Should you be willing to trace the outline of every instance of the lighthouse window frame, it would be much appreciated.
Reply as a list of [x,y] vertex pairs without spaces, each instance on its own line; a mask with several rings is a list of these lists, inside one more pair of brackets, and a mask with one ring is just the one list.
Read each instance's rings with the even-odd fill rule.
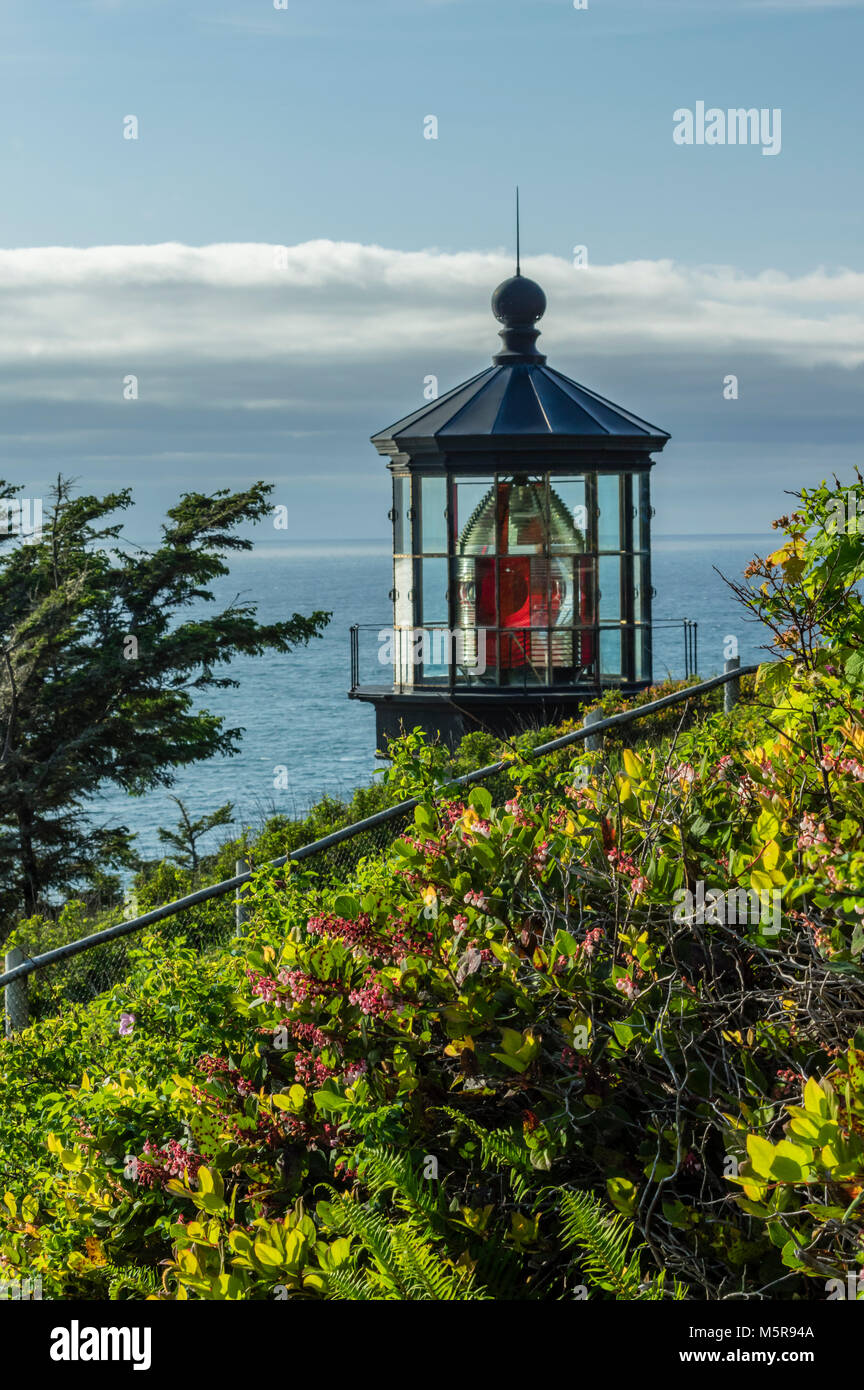
[[[394,617],[397,627],[456,629],[462,619],[460,560],[470,559],[488,571],[483,585],[488,601],[484,612],[476,612],[473,631],[487,630],[488,663],[482,674],[452,660],[449,670],[417,668],[413,683],[505,687],[516,685],[589,687],[651,679],[651,634],[650,483],[647,471],[576,470],[502,467],[465,474],[441,470],[393,475],[394,581]],[[499,515],[502,485],[537,485],[543,543],[503,544]],[[538,567],[544,592],[535,591],[532,579],[524,628],[514,626],[512,608],[502,615],[502,576],[522,560]],[[484,532],[482,546],[461,548],[460,537],[489,491],[495,497],[495,523]],[[555,538],[552,491],[565,506],[584,542],[583,548]],[[562,583],[566,584],[567,600],[562,602]]]

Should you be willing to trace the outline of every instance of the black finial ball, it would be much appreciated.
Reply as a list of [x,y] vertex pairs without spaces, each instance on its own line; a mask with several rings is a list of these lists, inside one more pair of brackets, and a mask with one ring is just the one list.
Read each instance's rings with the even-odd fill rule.
[[495,290],[492,296],[492,307],[495,317],[506,325],[530,325],[542,317],[547,307],[546,297],[541,287],[534,281],[521,275],[516,275],[502,282]]

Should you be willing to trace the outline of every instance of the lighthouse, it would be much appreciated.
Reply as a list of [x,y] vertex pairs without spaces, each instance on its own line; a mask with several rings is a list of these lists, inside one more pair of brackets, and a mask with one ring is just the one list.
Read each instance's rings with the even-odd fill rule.
[[547,299],[540,285],[522,274],[518,271],[495,289],[491,301],[502,344],[489,367],[371,438],[392,474],[393,579],[391,616],[378,627],[352,628],[352,697],[375,705],[378,745],[417,725],[451,743],[479,727],[501,734],[578,715],[579,706],[608,688],[632,695],[652,682],[651,467],[670,435],[550,367],[537,342]]

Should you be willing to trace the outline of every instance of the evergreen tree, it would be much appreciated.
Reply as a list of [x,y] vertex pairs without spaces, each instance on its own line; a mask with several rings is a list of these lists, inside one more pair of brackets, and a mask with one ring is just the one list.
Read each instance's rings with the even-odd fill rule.
[[194,821],[190,817],[188,809],[180,797],[172,796],[182,815],[174,830],[159,827],[158,836],[161,842],[170,846],[175,852],[179,864],[195,874],[200,866],[199,840],[212,829],[231,824],[233,816],[233,803],[225,803],[213,812],[208,813]]
[[[132,547],[122,539],[122,522],[111,519],[133,503],[130,488],[102,497],[75,494],[69,481],[59,478],[40,531],[26,539],[0,532],[0,912],[7,921],[17,913],[33,913],[61,894],[89,886],[112,867],[133,863],[132,838],[126,826],[94,827],[86,813],[106,779],[133,793],[172,783],[176,769],[215,755],[236,753],[243,730],[224,727],[223,718],[197,705],[203,691],[238,684],[220,670],[238,654],[286,652],[320,634],[331,615],[320,611],[267,624],[257,622],[253,605],[235,600],[219,611],[206,612],[211,582],[229,573],[226,556],[253,546],[237,529],[268,516],[270,487],[260,482],[243,492],[187,493],[169,510],[155,549]],[[0,482],[0,496],[13,497],[21,491]]]

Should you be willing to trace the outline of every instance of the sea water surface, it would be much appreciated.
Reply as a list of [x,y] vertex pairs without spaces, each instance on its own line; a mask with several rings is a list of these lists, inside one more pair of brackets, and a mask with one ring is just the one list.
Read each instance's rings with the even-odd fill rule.
[[[200,706],[224,716],[227,727],[244,729],[240,753],[177,770],[174,786],[133,797],[106,783],[91,809],[95,824],[126,826],[135,833],[138,853],[153,858],[164,852],[157,835],[159,826],[174,826],[180,815],[169,794],[180,796],[195,819],[229,801],[233,804],[235,832],[278,810],[299,816],[325,793],[341,796],[372,780],[376,767],[374,709],[350,698],[349,630],[352,623],[389,626],[392,563],[388,544],[359,541],[266,544],[231,558],[231,575],[211,586],[219,605],[237,598],[255,603],[262,622],[323,608],[333,615],[323,637],[288,654],[236,658],[228,670],[238,687],[201,693]],[[776,548],[776,539],[759,536],[682,536],[653,539],[654,618],[689,618],[698,622],[699,673],[704,679],[723,670],[723,642],[729,634],[738,638],[742,665],[759,659],[768,634],[744,611],[717,571],[738,580],[751,556]],[[654,680],[684,675],[684,647],[681,629],[660,629],[655,632]]]

